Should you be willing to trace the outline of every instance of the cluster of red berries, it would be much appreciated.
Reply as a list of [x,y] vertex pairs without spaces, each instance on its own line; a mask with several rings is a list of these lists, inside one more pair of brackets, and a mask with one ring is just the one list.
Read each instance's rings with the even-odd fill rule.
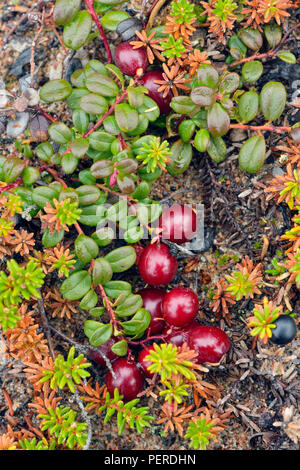
[[[147,246],[142,252],[139,258],[138,269],[143,280],[153,287],[142,289],[138,293],[142,298],[144,308],[149,311],[151,318],[150,324],[145,332],[146,339],[156,335],[164,341],[180,346],[185,343],[198,354],[196,361],[200,364],[207,362],[217,364],[230,348],[230,342],[228,336],[219,328],[212,326],[202,326],[195,320],[198,313],[199,304],[197,295],[190,289],[179,286],[174,288],[168,292],[155,286],[170,284],[177,272],[177,259],[171,254],[167,245],[160,242],[156,242]],[[144,349],[138,354],[137,362],[119,357],[111,351],[111,346],[118,340],[112,337],[107,343],[99,348],[113,363],[112,367],[115,377],[109,370],[106,375],[106,386],[111,395],[116,387],[127,402],[136,397],[144,389],[144,379],[153,375],[148,369],[150,363],[146,358],[154,347],[153,344]],[[196,215],[188,206],[174,205],[164,210],[159,220],[160,238],[179,243],[183,243],[193,238],[196,228]],[[99,364],[106,365],[100,353],[93,352],[91,357]]]
[[[123,73],[129,76],[135,76],[140,68],[144,72],[146,71],[149,65],[146,50],[145,48],[134,49],[130,42],[123,42],[116,48],[114,57],[115,63],[121,71]],[[163,76],[161,70],[152,70],[152,71],[144,73],[140,80],[140,84],[144,86],[148,89],[148,96],[156,102],[162,114],[168,113],[171,111],[170,104],[172,97],[171,91],[164,98],[162,92],[158,92],[160,85],[156,83],[157,79],[159,81],[163,80]]]

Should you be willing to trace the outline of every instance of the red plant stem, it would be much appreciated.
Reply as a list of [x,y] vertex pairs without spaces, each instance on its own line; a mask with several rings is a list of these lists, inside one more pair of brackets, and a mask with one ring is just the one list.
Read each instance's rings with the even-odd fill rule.
[[255,54],[249,57],[236,61],[229,65],[229,67],[233,67],[243,63],[248,62],[253,60],[267,58],[267,57],[271,58],[277,55],[279,50],[280,50],[282,43],[283,45],[286,41],[286,40],[291,33],[293,31],[299,28],[300,27],[300,23],[297,23],[297,24],[288,30],[280,42],[274,50],[269,51],[265,53],[257,54]]
[[136,341],[127,340],[128,343],[132,345],[140,345],[144,347],[145,348],[144,344],[150,341],[157,339],[164,341],[165,341],[166,334],[162,334],[160,335],[150,336],[145,338],[144,340]]
[[7,190],[12,189],[20,186],[23,182],[22,178],[18,178],[15,182],[9,184],[1,188],[0,189],[0,195],[2,192],[9,191]]
[[291,131],[291,127],[285,126],[277,126],[279,127],[267,125],[256,126],[239,123],[237,124],[232,124],[230,125],[230,129],[242,129],[258,131],[267,131],[280,133],[289,132]]
[[51,116],[45,111],[41,108],[38,106],[36,105],[32,107],[34,109],[44,116],[45,118],[49,120],[53,123],[57,122],[57,120],[56,116],[54,117]]
[[94,8],[94,0],[84,0],[88,10],[95,22],[98,29],[105,48],[106,49],[107,57],[107,62],[110,63],[112,62],[112,56],[110,48],[107,40],[102,26],[100,22],[97,14]]
[[269,57],[271,58],[275,56],[276,56],[277,53],[274,51],[270,51],[268,52],[259,54],[255,54],[249,57],[236,61],[229,65],[230,68],[238,65],[244,63],[249,62],[253,60],[256,60],[265,58]]
[[99,120],[91,129],[84,134],[83,138],[86,138],[99,127],[108,116],[111,115],[117,105],[123,101],[126,97],[128,92],[125,90],[120,97],[117,98],[115,102],[110,108]]
[[106,294],[104,289],[102,285],[98,283],[97,287],[104,302],[107,310],[109,314],[112,326],[113,326],[113,334],[118,331],[118,328],[119,322],[116,318],[115,313]]

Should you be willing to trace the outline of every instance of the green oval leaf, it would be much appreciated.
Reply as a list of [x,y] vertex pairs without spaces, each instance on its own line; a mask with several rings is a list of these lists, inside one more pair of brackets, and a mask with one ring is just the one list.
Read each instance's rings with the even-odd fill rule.
[[265,160],[266,150],[266,145],[264,137],[259,135],[255,135],[247,140],[243,145],[240,150],[239,155],[239,164],[241,168],[245,171],[249,173],[256,173],[263,165]]
[[71,274],[68,278],[64,280],[60,288],[62,295],[68,300],[72,301],[80,299],[90,290],[91,284],[91,277],[87,271],[82,270]]
[[245,81],[249,83],[253,83],[257,81],[259,79],[263,72],[263,66],[261,62],[259,61],[253,60],[255,61],[248,62],[243,65],[242,70],[242,76]]
[[103,286],[107,296],[113,299],[117,299],[120,295],[123,295],[128,296],[131,292],[132,288],[131,284],[125,281],[109,281],[108,283]]
[[115,108],[115,115],[117,123],[119,127],[123,132],[132,131],[136,128],[139,122],[139,117],[138,112],[129,105],[126,103],[120,103],[122,104],[118,104]]
[[228,114],[224,109],[219,103],[216,103],[210,107],[208,111],[207,119],[207,123],[209,131],[213,136],[221,136],[225,135],[228,131],[230,126],[230,118]]
[[257,114],[259,110],[259,96],[256,92],[252,91],[251,91],[244,93],[241,97],[238,103],[238,111],[242,121],[246,123],[250,122]]
[[59,123],[55,123],[51,124],[48,130],[49,135],[52,140],[57,143],[63,145],[61,144],[66,144],[70,141],[72,137],[72,133],[68,126],[62,122],[57,122]]
[[107,283],[112,279],[113,273],[112,268],[109,262],[104,258],[99,258],[95,259],[92,275],[93,279],[93,283],[97,285],[100,284],[102,285]]
[[189,114],[193,112],[196,108],[195,104],[189,96],[176,96],[178,97],[173,97],[170,104],[171,107],[176,113],[181,114]]
[[98,94],[102,96],[111,97],[116,96],[119,91],[119,89],[117,85],[110,77],[100,73],[95,73],[91,74],[87,77],[86,82],[86,88],[90,91]]
[[168,173],[174,176],[179,175],[185,172],[189,166],[191,162],[192,158],[192,145],[189,143],[185,143],[180,139],[172,145],[170,149],[172,153],[170,157],[171,163],[166,166]]
[[269,82],[265,84],[261,91],[260,98],[260,107],[262,112],[264,116],[267,121],[273,121],[279,118],[283,111],[285,107],[286,101],[286,90],[283,84],[279,82]]
[[71,23],[64,27],[63,36],[63,41],[66,46],[71,49],[76,50],[80,49],[85,43],[91,31],[93,21],[91,16],[88,11],[80,11],[76,13],[76,14]]
[[216,94],[215,90],[209,87],[205,86],[201,86],[193,89],[190,96],[191,96],[191,100],[197,105],[202,107],[211,105],[215,102],[216,98]]
[[75,241],[75,252],[77,256],[81,261],[85,263],[89,263],[90,261],[98,256],[99,249],[97,244],[96,243],[92,238],[87,236],[83,234],[80,234]]
[[63,100],[67,98],[71,95],[72,91],[72,87],[70,83],[65,80],[61,79],[56,79],[49,81],[44,85],[40,88],[39,94],[42,101],[49,102],[54,102]]
[[121,11],[112,11],[108,13],[107,13],[102,17],[101,22],[102,26],[107,30],[112,31],[116,31],[118,24],[126,19],[130,17],[130,16],[127,12]]
[[263,43],[263,39],[262,35],[257,29],[247,28],[245,29],[241,29],[238,33],[238,37],[242,40],[244,44],[252,50],[256,51],[260,49],[261,48]]
[[108,108],[108,104],[105,98],[102,96],[92,93],[87,93],[89,94],[84,94],[80,99],[80,108],[89,114],[95,114],[102,115],[106,112]]
[[95,347],[101,346],[103,344],[107,343],[112,335],[113,331],[112,325],[108,324],[101,323],[93,320],[87,320],[84,325],[84,332],[88,338],[91,345]]
[[211,136],[209,142],[207,149],[207,152],[211,158],[214,162],[219,163],[225,160],[227,154],[227,150],[226,145],[222,137],[218,136]]
[[56,0],[56,1],[53,13],[53,19],[56,24],[62,26],[60,25],[65,25],[71,22],[73,19],[75,15],[79,10],[81,5],[81,0]]
[[107,254],[105,258],[110,264],[114,273],[124,272],[134,265],[136,258],[136,252],[134,248],[129,246],[125,246],[116,249]]

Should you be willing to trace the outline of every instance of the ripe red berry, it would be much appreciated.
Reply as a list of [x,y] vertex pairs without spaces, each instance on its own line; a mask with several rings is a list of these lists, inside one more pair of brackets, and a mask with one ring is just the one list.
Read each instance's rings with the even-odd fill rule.
[[223,355],[227,353],[230,348],[230,341],[226,333],[217,327],[211,326],[199,326],[191,330],[188,335],[188,346],[192,349],[198,354],[197,361],[200,364],[207,362],[212,363],[218,363],[221,359]]
[[[111,349],[112,346],[119,340],[115,339],[117,338],[111,337],[108,342],[96,348],[100,351],[111,361],[112,361],[119,357],[119,356],[114,353]],[[90,355],[91,359],[98,364],[102,366],[106,366],[106,362],[105,361],[100,353],[94,350],[91,350]]]
[[155,374],[148,370],[148,365],[149,367],[152,363],[151,361],[144,359],[149,355],[150,351],[154,350],[154,346],[150,346],[142,350],[139,354],[138,358],[138,362],[144,373],[146,377],[150,378]]
[[199,326],[199,324],[196,320],[191,323],[191,324],[184,328],[174,328],[174,326],[171,330],[169,326],[163,331],[164,338],[167,342],[172,344],[178,347],[178,346],[182,346],[184,343],[188,343],[188,336],[190,331]]
[[175,204],[163,210],[159,220],[159,226],[162,230],[162,238],[178,244],[184,243],[190,240],[195,237],[196,233],[197,218],[195,212],[189,206],[177,204]]
[[130,42],[124,42],[117,46],[115,51],[115,55],[114,59],[117,66],[121,71],[123,73],[130,76],[135,76],[137,70],[141,68],[144,72],[146,70],[149,64],[146,51],[144,48],[134,49]]
[[145,333],[150,335],[154,335],[158,334],[162,332],[165,326],[165,322],[162,318],[162,312],[161,307],[162,301],[166,293],[165,291],[160,289],[154,288],[147,288],[142,290],[137,293],[142,297],[143,303],[143,308],[149,311],[151,316],[151,320],[149,325],[145,332]]
[[289,343],[293,340],[296,335],[297,331],[295,320],[291,317],[287,315],[280,315],[274,323],[276,326],[276,328],[272,329],[272,335],[270,339],[274,344],[279,345],[285,345]]
[[141,84],[147,88],[149,92],[148,96],[156,102],[162,114],[168,114],[171,110],[170,104],[173,94],[169,92],[166,97],[163,97],[163,92],[157,92],[161,85],[154,82],[160,80],[164,80],[163,76],[161,71],[157,70],[153,70],[143,75],[141,79]]
[[113,396],[115,388],[118,388],[119,394],[123,396],[124,401],[130,401],[135,398],[143,390],[144,386],[144,376],[136,364],[132,362],[128,362],[127,358],[120,358],[113,363],[112,368],[116,376],[115,379],[109,370],[106,375],[106,385],[110,396]]
[[169,249],[165,244],[159,243],[154,243],[147,246],[141,255],[138,267],[140,275],[145,282],[151,285],[156,286],[170,283],[174,278],[176,274],[178,265],[175,257],[171,255]]
[[163,316],[166,322],[170,325],[177,327],[184,327],[190,325],[197,315],[199,304],[198,298],[196,294],[190,289],[179,286],[180,287],[176,287],[166,294],[162,302],[162,308]]

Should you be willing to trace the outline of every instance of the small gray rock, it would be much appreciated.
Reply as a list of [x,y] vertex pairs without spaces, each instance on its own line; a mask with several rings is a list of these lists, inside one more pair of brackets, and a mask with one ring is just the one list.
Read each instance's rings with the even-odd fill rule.
[[16,113],[16,119],[12,120],[8,122],[6,130],[7,136],[16,138],[19,135],[24,132],[28,124],[29,120],[29,113],[25,112],[21,113]]

